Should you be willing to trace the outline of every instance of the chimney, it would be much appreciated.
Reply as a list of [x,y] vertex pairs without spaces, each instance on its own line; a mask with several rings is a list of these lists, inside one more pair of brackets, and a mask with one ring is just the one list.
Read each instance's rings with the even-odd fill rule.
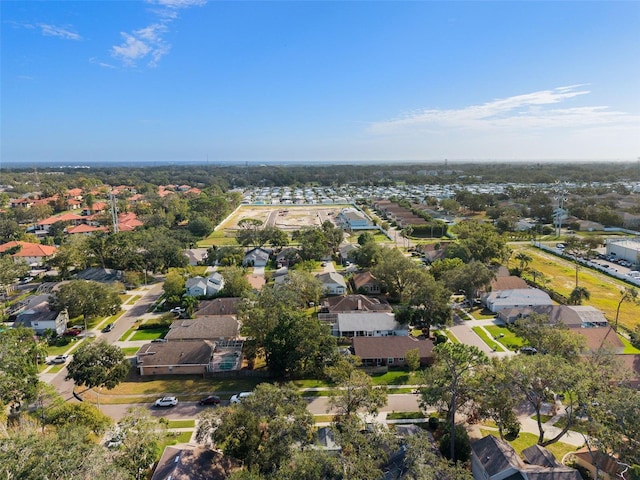
[[357,310],[362,310],[362,299],[360,298],[358,298],[357,305]]

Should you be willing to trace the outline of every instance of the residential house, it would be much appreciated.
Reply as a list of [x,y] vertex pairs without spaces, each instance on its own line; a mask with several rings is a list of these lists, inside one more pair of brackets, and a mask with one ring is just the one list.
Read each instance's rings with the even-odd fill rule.
[[385,312],[390,313],[394,310],[386,300],[375,297],[371,297],[359,294],[351,295],[327,297],[323,299],[318,317],[322,321],[333,323],[337,322],[337,313],[343,313],[370,312]]
[[248,251],[245,255],[242,262],[243,266],[263,267],[266,266],[269,260],[271,252],[266,249],[257,247],[259,248],[254,248]]
[[227,297],[223,298],[218,298],[211,300],[203,300],[200,302],[198,310],[194,314],[195,317],[210,315],[236,315],[238,311],[238,307],[242,299],[238,297]]
[[206,278],[206,284],[207,285],[206,292],[206,296],[212,296],[218,294],[224,287],[224,279],[222,275],[218,272],[214,272]]
[[66,228],[66,233],[69,235],[91,235],[97,232],[108,232],[108,227],[101,227],[85,224],[84,223],[76,226]]
[[338,253],[341,265],[342,264],[351,259],[352,253],[360,247],[360,246],[349,243],[339,246]]
[[351,279],[352,286],[354,291],[361,292],[371,295],[380,294],[381,290],[381,285],[379,281],[368,271],[360,273],[355,273]]
[[195,297],[199,297],[206,296],[207,292],[207,280],[202,277],[199,276],[187,279],[186,284],[186,295]]
[[89,216],[99,214],[105,212],[109,207],[108,203],[104,202],[95,202],[90,206],[85,207],[82,211],[82,215]]
[[342,209],[340,213],[336,217],[336,222],[346,230],[370,229],[372,227],[373,223],[369,217],[359,209],[352,207]]
[[346,283],[343,276],[336,272],[326,272],[321,274],[315,275],[322,284],[324,289],[327,294],[332,295],[341,295],[346,293],[347,287]]
[[434,345],[432,339],[427,339],[419,340],[410,336],[394,336],[378,337],[356,336],[352,338],[352,349],[354,354],[361,358],[364,366],[406,366],[406,353],[410,350],[418,349],[420,358],[420,365],[425,366],[433,362],[433,349]]
[[225,480],[235,471],[240,470],[242,465],[240,461],[226,456],[222,453],[203,446],[182,445],[184,446],[166,446],[153,472],[151,480]]
[[137,366],[140,375],[185,374],[204,374],[211,371],[214,353],[215,343],[209,340],[188,340],[160,343],[148,343],[141,347],[136,354]]
[[393,313],[381,312],[361,312],[359,313],[338,313],[335,324],[332,325],[332,334],[336,336],[345,337],[368,336],[372,337],[381,336],[408,336],[408,327],[397,322]]
[[84,223],[85,218],[77,214],[69,213],[52,216],[38,222],[34,228],[34,233],[39,236],[47,235],[50,229],[53,224],[58,222],[62,222],[69,225],[75,226]]
[[[523,452],[527,461],[539,462],[542,464],[532,463],[527,463],[521,459],[513,448],[505,440],[489,435],[472,443],[472,459],[471,463],[474,480],[582,480],[580,473],[576,470],[558,463],[550,452],[542,447],[535,446],[535,451]],[[543,454],[539,449],[545,450]]]
[[553,302],[547,293],[541,290],[534,288],[503,290],[495,292],[490,292],[483,297],[483,301],[490,311],[496,313],[505,309],[523,307],[529,307],[545,305],[552,305]]
[[596,464],[598,467],[598,480],[612,480],[620,478],[621,468],[615,458],[610,455],[603,453],[596,449],[590,452],[586,446],[574,452],[571,452],[569,459],[574,461],[575,464],[589,471],[591,478],[595,478],[596,470]]
[[165,338],[170,341],[179,340],[204,340],[237,339],[239,331],[239,325],[235,316],[229,315],[219,315],[211,316],[202,316],[192,319],[180,319],[172,322],[170,329]]
[[289,267],[297,263],[300,259],[299,253],[299,249],[294,247],[289,247],[281,250],[276,256],[276,263],[281,267]]
[[112,284],[116,282],[124,283],[125,280],[123,271],[116,270],[97,267],[90,267],[74,275],[74,278],[82,280],[93,281],[106,284]]
[[57,247],[22,241],[12,241],[4,244],[0,245],[0,254],[18,247],[19,247],[16,252],[11,255],[14,259],[15,262],[23,262],[33,267],[42,266],[45,262],[47,260],[55,255],[58,251]]
[[60,312],[56,312],[50,309],[49,302],[45,300],[34,306],[31,306],[19,314],[17,316],[15,324],[16,326],[20,325],[28,328],[32,328],[37,334],[42,334],[47,330],[51,330],[55,331],[57,335],[61,335],[66,330],[69,320],[69,316],[66,310]]
[[118,227],[119,231],[130,231],[134,230],[139,227],[144,225],[142,221],[139,220],[134,212],[129,212],[125,213],[120,213],[118,216]]
[[597,351],[604,347],[614,353],[622,353],[624,346],[621,340],[610,325],[602,312],[594,307],[586,306],[551,305],[530,307],[508,308],[498,312],[497,318],[507,323],[512,323],[518,320],[529,317],[534,314],[547,316],[549,324],[561,324],[585,338],[586,346],[590,351]]

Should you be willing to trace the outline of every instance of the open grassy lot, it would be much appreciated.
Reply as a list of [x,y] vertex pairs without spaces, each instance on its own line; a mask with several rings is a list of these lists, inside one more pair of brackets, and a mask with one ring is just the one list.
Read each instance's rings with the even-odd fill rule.
[[623,354],[640,354],[640,349],[637,348],[632,345],[626,338],[621,335],[618,335],[624,346]]
[[126,348],[122,348],[122,350],[125,356],[132,356],[136,354],[139,349],[138,347],[124,347]]
[[495,351],[501,352],[505,350],[490,337],[487,334],[481,327],[472,327],[472,329],[489,347]]
[[[603,311],[609,321],[613,323],[615,319],[617,306],[621,296],[621,292],[628,284],[609,276],[580,265],[579,272],[579,286],[586,288],[590,294],[590,299],[583,302],[584,305],[590,305]],[[541,273],[549,280],[548,286],[567,298],[575,287],[575,264],[565,259],[529,246],[521,246],[514,248],[514,255],[519,251],[525,251],[533,260],[528,267]],[[640,322],[640,307],[627,302],[620,307],[619,324],[632,331]]]
[[[537,443],[537,436],[531,433],[521,432],[515,440],[509,442],[514,449],[520,454],[523,450]],[[545,447],[553,453],[557,460],[561,460],[565,454],[577,450],[577,448],[568,444],[560,442],[557,442]],[[498,431],[484,429],[480,429],[483,436],[490,434],[499,437]]]
[[168,420],[168,428],[195,428],[195,420],[191,419],[186,419],[188,420]]
[[493,337],[499,337],[500,342],[505,346],[511,350],[516,351],[523,346],[525,342],[522,338],[518,336],[507,327],[493,326],[485,326],[486,330],[490,332]]

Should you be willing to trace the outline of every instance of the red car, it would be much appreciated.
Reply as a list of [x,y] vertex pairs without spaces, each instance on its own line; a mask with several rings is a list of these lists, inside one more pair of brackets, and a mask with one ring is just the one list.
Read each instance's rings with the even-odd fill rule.
[[219,396],[214,395],[210,395],[200,400],[199,403],[201,405],[219,405],[221,400]]
[[75,328],[69,328],[71,329],[67,329],[63,334],[63,335],[68,336],[77,336],[81,334],[82,330]]

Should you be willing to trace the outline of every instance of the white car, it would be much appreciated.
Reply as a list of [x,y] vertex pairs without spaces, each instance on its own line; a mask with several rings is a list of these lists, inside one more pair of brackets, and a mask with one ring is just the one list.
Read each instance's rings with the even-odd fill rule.
[[240,392],[242,393],[235,394],[231,396],[230,400],[230,404],[236,404],[240,403],[243,399],[253,394],[253,392]]
[[67,359],[68,359],[68,355],[58,355],[51,360],[51,363],[56,364],[62,364],[66,363]]
[[176,406],[178,403],[177,397],[169,396],[168,397],[164,397],[160,398],[155,401],[154,406],[159,407],[171,407]]

